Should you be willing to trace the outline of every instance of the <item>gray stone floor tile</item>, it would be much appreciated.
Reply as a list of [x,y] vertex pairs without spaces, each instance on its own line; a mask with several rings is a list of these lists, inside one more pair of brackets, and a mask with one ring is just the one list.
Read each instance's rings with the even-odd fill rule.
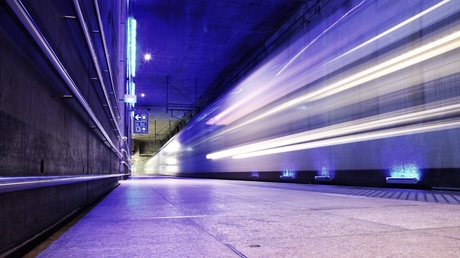
[[394,257],[417,258],[424,257],[428,258],[439,257],[449,257],[453,258],[460,257],[460,240],[447,237],[437,236],[423,232],[411,231],[397,231],[358,235],[348,235],[332,237],[295,238],[280,240],[253,241],[233,243],[233,246],[247,257],[310,257],[314,258],[319,257],[358,257],[362,258],[387,257],[389,258]]
[[232,181],[173,178],[148,178],[138,179],[134,178],[124,181],[85,215],[40,253],[39,257],[267,257],[460,257],[460,205],[441,204],[330,193],[255,186]]
[[334,214],[367,221],[396,226],[408,229],[421,229],[460,226],[460,210],[458,205],[438,204],[429,204],[431,205],[415,206],[392,206],[377,208],[368,208],[364,210],[360,209],[352,209],[330,210],[329,212]]

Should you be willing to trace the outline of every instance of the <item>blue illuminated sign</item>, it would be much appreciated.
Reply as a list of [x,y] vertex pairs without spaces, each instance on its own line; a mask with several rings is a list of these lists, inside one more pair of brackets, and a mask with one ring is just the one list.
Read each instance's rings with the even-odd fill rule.
[[135,111],[134,116],[134,133],[137,134],[148,134],[148,114],[146,113],[136,113]]

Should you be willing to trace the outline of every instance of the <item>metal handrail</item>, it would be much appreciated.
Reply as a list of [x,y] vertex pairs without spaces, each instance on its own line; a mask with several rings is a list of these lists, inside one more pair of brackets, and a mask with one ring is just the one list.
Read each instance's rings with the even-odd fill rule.
[[112,120],[117,130],[120,140],[122,136],[121,132],[112,108],[111,101],[109,100],[105,84],[100,67],[95,49],[93,44],[91,38],[89,31],[78,0],[74,0],[73,2],[77,13],[78,19],[83,30],[83,33],[90,52],[91,56],[101,87],[104,94],[105,100],[109,109]]
[[[110,60],[107,48],[107,45],[102,21],[99,7],[98,0],[93,0],[93,1],[95,8],[97,19],[99,29],[102,41],[102,44],[107,65],[110,81],[111,87],[113,94],[115,102],[116,103],[118,102],[114,85],[113,76]],[[118,113],[119,116],[121,114],[120,113],[119,109],[117,109]]]
[[88,103],[83,96],[59,59],[46,39],[37,26],[25,7],[20,0],[6,0],[7,3],[26,29],[53,66],[64,81],[69,89],[95,125],[98,130],[109,144],[113,151],[120,157],[123,156],[106,132]]
[[46,187],[62,185],[79,183],[110,178],[120,178],[126,176],[125,174],[100,174],[96,175],[78,175],[58,176],[60,175],[52,176],[43,176],[11,177],[0,177],[0,194],[11,192],[27,190]]

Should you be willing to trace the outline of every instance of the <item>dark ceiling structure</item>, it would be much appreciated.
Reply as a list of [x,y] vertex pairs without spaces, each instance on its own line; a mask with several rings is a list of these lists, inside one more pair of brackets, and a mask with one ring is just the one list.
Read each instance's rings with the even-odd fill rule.
[[[149,133],[144,135],[140,134],[133,136],[134,141],[164,143],[180,122],[184,122],[184,116],[196,112],[205,106],[219,93],[223,92],[227,86],[225,82],[235,69],[240,69],[241,64],[247,63],[247,60],[300,6],[309,1],[263,0],[174,0],[133,0],[130,5],[130,12],[137,22],[137,60],[135,81],[137,98],[136,109],[142,109],[149,112]],[[143,59],[146,54],[150,55],[150,60]]]

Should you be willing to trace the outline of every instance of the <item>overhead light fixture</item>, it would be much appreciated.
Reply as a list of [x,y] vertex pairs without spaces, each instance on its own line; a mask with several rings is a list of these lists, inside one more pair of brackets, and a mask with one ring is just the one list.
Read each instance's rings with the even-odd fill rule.
[[149,61],[153,58],[152,57],[150,53],[146,53],[145,55],[144,53],[144,61]]

